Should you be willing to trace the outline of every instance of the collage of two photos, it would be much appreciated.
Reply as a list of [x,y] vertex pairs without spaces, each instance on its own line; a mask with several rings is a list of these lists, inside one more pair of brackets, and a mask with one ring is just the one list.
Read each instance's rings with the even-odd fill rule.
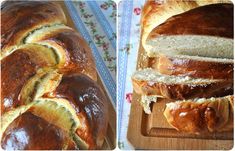
[[118,1],[106,0],[60,0],[56,1],[4,0],[1,4],[1,123],[0,137],[2,150],[150,150],[232,150],[234,145],[234,131],[233,90],[234,50],[234,10],[233,1],[227,0],[122,0]]

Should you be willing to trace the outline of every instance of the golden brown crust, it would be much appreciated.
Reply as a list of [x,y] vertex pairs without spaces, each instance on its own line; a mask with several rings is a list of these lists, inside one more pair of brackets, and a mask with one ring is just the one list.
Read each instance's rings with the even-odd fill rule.
[[233,77],[234,69],[233,71],[234,66],[233,62],[220,62],[210,61],[196,60],[187,58],[179,57],[174,57],[163,55],[158,55],[158,56],[154,58],[150,58],[148,63],[148,67],[150,67],[154,69],[163,74],[170,75],[183,76],[187,76],[195,78],[220,79],[233,79]]
[[[76,149],[77,146],[82,149],[96,149],[102,147],[107,128],[108,120],[107,98],[96,82],[97,78],[95,65],[91,51],[88,44],[77,32],[62,24],[66,23],[66,19],[60,6],[53,2],[43,2],[15,1],[13,2],[5,2],[2,8],[1,16],[2,18],[2,37],[1,66],[2,71],[1,74],[1,112],[4,117],[4,123],[0,126],[5,130],[0,132],[0,138],[5,131],[4,138],[4,142],[2,147],[7,148],[12,147],[7,143],[11,143],[16,134],[15,130],[23,128],[31,141],[21,145],[12,143],[16,149]],[[49,144],[46,148],[44,144]],[[27,110],[28,113],[22,113]],[[27,114],[27,119],[24,118]],[[42,120],[37,119],[42,117]]]
[[194,84],[196,85],[190,84],[170,84],[158,82],[154,82],[134,79],[132,78],[133,87],[136,93],[143,95],[159,95],[165,98],[176,100],[186,99],[197,98],[199,97],[202,98],[217,97],[229,95],[233,94],[233,81],[229,80],[222,80],[218,82],[211,83],[205,84]]
[[[229,38],[233,38],[233,4],[212,4],[205,6],[196,8],[183,13],[172,17],[168,19],[162,24],[153,29],[146,40],[156,38],[161,35],[205,35],[223,37]],[[197,24],[194,23],[196,22]]]
[[233,129],[233,124],[231,127],[231,123],[233,123],[233,114],[230,113],[234,111],[231,107],[230,101],[233,101],[233,96],[225,96],[227,97],[218,98],[214,98],[202,101],[198,100],[189,100],[173,102],[166,105],[166,108],[164,112],[164,115],[169,123],[171,125],[178,130],[181,131],[198,134],[207,132],[224,131],[228,131]]
[[7,1],[2,5],[1,12],[1,23],[2,21],[1,28],[1,57],[3,57],[7,55],[7,54],[14,46],[19,44],[23,42],[24,37],[32,31],[43,26],[46,26],[61,23],[66,23],[66,19],[62,9],[58,4],[52,2],[38,1]]
[[62,55],[65,55],[64,60],[60,61],[63,62],[63,66],[59,66],[61,72],[65,73],[67,72],[71,74],[72,73],[82,73],[90,77],[94,80],[96,81],[97,80],[97,76],[95,67],[95,63],[90,48],[86,42],[81,36],[80,34],[76,32],[73,29],[65,27],[67,28],[55,30],[47,32],[44,32],[39,35],[39,34],[36,35],[36,39],[31,40],[30,42],[33,43],[42,43],[51,46],[59,53],[63,52]]
[[46,67],[56,65],[56,64],[55,60],[51,59],[49,55],[47,57],[43,55],[44,56],[40,56],[38,52],[40,47],[34,47],[22,48],[14,52],[9,56],[8,56],[1,61],[1,112],[2,114],[12,109],[13,108],[20,106],[24,102],[20,101],[19,95],[22,88],[30,78],[32,78],[36,73],[38,69],[42,67]]
[[67,149],[72,150],[77,149],[75,142],[70,138],[69,134],[58,127],[33,114],[29,112],[25,112],[14,120],[8,127],[5,131],[2,138],[1,142],[1,146],[3,149],[10,150],[37,150],[41,149],[48,150],[58,150]]
[[[147,50],[146,43],[146,38],[155,38],[160,35],[181,35],[185,34],[208,35],[233,38],[233,10],[233,4],[227,4],[213,5],[199,8],[197,7],[217,3],[230,3],[232,2],[215,0],[207,1],[161,1],[162,3],[152,0],[148,0],[142,10],[141,27],[141,42],[143,47]],[[187,76],[195,78],[222,79],[231,79],[227,81],[204,85],[193,85],[157,83],[132,79],[134,90],[141,95],[160,95],[166,98],[175,100],[182,99],[199,98],[219,97],[233,94],[233,67],[233,63],[222,63],[208,62],[183,58],[170,57],[166,56],[159,56],[156,58],[149,58],[148,67],[151,67],[157,70],[162,74]],[[164,114],[171,125],[178,130],[193,133],[198,133],[220,131],[227,131],[233,129],[233,106],[228,104],[233,101],[233,97],[228,96],[227,101],[223,99],[216,99],[216,101],[211,101],[209,100],[203,103],[196,103],[190,100],[173,102],[172,105],[167,106]],[[211,18],[217,18],[213,15],[217,13],[216,11],[207,14],[206,9],[217,9],[222,12],[218,16],[219,21],[216,19],[206,21]],[[197,9],[201,11],[194,14],[192,9]],[[195,24],[195,20],[201,23]]]
[[172,16],[183,12],[194,8],[198,6],[196,3],[197,2],[190,1],[192,2],[180,1],[161,1],[163,2],[152,0],[148,0],[145,4],[143,8],[142,15],[141,23],[142,35],[142,40],[141,40],[144,47],[145,47],[145,41],[147,38],[147,37],[152,30],[154,28],[165,21],[167,19]]
[[141,41],[144,48],[145,48],[145,42],[149,34],[154,28],[163,23],[169,18],[175,15],[186,12],[186,11],[202,6],[215,3],[223,3],[221,2],[227,3],[231,3],[230,1],[224,0],[226,1],[213,0],[203,1],[199,0],[189,1],[179,0],[171,1],[173,0],[166,1],[162,1],[148,0],[145,4],[142,11],[141,22],[141,29],[142,37]]
[[77,129],[76,131],[79,137],[80,137],[88,143],[89,149],[100,148],[103,143],[103,140],[106,133],[108,117],[107,100],[103,92],[97,84],[89,78],[84,75],[80,75],[78,76],[64,76],[60,84],[55,91],[49,93],[42,96],[45,98],[63,98],[69,101],[74,108],[78,117],[82,122],[82,128]]

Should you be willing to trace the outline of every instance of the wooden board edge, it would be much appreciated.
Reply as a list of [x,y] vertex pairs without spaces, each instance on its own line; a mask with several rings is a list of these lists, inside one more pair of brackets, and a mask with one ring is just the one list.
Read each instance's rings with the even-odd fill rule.
[[219,150],[230,150],[233,148],[234,144],[234,140],[213,140],[209,139],[207,140],[203,139],[185,138],[176,138],[156,137],[152,137],[143,135],[141,131],[141,123],[139,122],[142,118],[144,113],[143,112],[142,108],[136,100],[138,96],[137,94],[133,94],[133,102],[132,100],[133,105],[131,105],[131,109],[128,128],[127,137],[128,141],[133,145],[135,149],[177,149],[183,150],[187,149],[187,150],[191,149],[200,150],[210,150],[214,149]]

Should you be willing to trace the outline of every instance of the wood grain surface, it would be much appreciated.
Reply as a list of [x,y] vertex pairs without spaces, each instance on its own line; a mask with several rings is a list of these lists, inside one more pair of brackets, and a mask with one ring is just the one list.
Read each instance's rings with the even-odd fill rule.
[[[145,114],[142,107],[138,101],[142,97],[134,92],[133,91],[133,96],[130,113],[128,129],[127,138],[132,145],[133,145],[135,149],[182,149],[187,150],[191,149],[200,150],[215,150],[213,149],[220,150],[228,150],[233,148],[233,131],[220,133],[209,133],[201,135],[196,135],[179,132],[171,127],[166,120],[163,114],[165,108],[165,104],[170,101],[166,99],[159,99],[156,103],[152,104],[152,114]],[[148,67],[149,59],[140,42],[140,46],[138,54],[137,65],[137,69],[145,68]]]
[[[105,90],[103,83],[102,83],[100,78],[98,74],[98,83],[104,91],[106,96],[108,99],[109,116],[109,120],[107,132],[104,144],[103,145],[102,149],[106,149],[110,150],[115,148],[116,146],[116,113],[115,109],[112,104],[110,98]],[[67,25],[71,27],[76,30],[77,30],[72,19],[71,18],[64,3],[65,2],[60,1],[56,2],[59,3],[62,7],[66,16],[67,20]]]

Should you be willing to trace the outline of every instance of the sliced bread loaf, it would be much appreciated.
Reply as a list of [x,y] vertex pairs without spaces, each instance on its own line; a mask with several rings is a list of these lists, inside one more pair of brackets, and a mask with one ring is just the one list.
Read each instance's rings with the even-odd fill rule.
[[162,24],[156,27],[152,30],[147,39],[145,49],[150,57],[153,57],[160,53],[171,55],[183,55],[196,56],[218,58],[233,58],[233,4],[212,4],[193,9],[172,17],[167,20]]
[[209,99],[202,98],[190,100],[186,100],[168,103],[165,108],[164,115],[171,126],[172,126],[178,130],[181,131],[192,133],[196,133],[197,134],[205,132],[224,131],[228,131],[233,129],[233,96],[229,95],[229,96],[214,98],[207,98]]
[[202,97],[206,98],[210,97],[223,96],[228,95],[233,93],[233,80],[215,79],[192,78],[187,76],[186,77],[182,76],[172,76],[161,74],[154,70],[149,68],[141,70],[135,72],[132,77],[132,81],[135,92],[142,95],[157,95],[170,99],[186,99]]
[[[142,10],[141,25],[141,29],[142,37],[141,39],[143,47],[145,48],[145,44],[147,37],[152,30],[163,23],[169,18],[175,15],[177,15],[185,12],[198,7],[215,3],[231,3],[231,1],[227,0],[221,0],[223,1],[217,0],[206,0],[208,1],[202,0],[184,1],[174,0],[162,1],[150,0],[146,0],[146,2]],[[191,18],[186,18],[189,19]]]

